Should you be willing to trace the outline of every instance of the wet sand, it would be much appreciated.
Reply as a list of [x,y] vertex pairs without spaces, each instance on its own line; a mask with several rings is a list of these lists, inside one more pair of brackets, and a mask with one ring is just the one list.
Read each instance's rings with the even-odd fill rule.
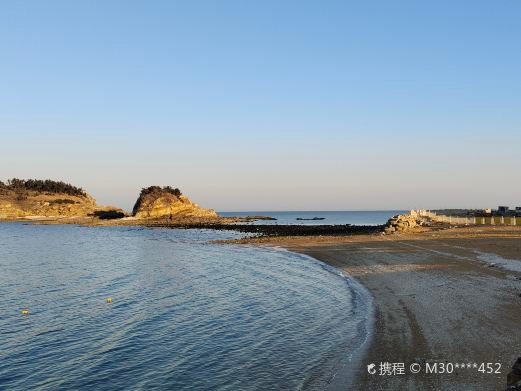
[[[355,365],[345,370],[354,373],[351,384],[344,383],[337,389],[370,390],[505,390],[506,377],[517,357],[521,356],[521,227],[498,227],[451,228],[447,230],[386,236],[372,235],[345,237],[306,237],[264,238],[251,241],[267,245],[278,245],[293,251],[306,254],[338,268],[360,281],[370,292],[374,299],[373,332]],[[404,363],[405,374],[388,375],[368,374],[366,365],[376,362],[378,371],[380,362]],[[452,374],[425,374],[425,362],[430,364],[437,363],[465,364],[465,369],[455,368]],[[475,368],[466,368],[468,363],[501,363],[501,374],[482,374]],[[413,375],[409,368],[415,362],[421,363],[422,371]]]

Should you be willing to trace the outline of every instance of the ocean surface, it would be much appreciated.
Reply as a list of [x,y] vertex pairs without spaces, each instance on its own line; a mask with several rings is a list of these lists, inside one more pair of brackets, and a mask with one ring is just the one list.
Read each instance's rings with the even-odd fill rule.
[[[278,220],[260,220],[252,222],[252,224],[329,224],[377,225],[384,224],[394,215],[406,213],[402,210],[392,210],[390,211],[272,211],[258,212],[260,211],[224,212],[218,212],[223,216],[266,216],[275,218]],[[311,219],[316,217],[324,219],[321,220],[297,220],[298,218]]]
[[[131,227],[82,227],[70,225],[38,225],[0,222],[0,390],[324,390],[367,337],[367,315],[370,309],[370,300],[364,289],[335,270],[311,258],[281,250],[209,243],[210,240],[238,237],[235,233],[204,230],[155,229]],[[27,307],[29,315],[20,314]]]

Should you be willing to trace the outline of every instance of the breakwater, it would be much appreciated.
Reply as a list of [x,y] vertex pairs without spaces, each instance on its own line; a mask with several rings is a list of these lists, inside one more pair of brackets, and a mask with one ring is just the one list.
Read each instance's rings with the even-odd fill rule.
[[264,236],[314,236],[321,235],[334,236],[378,233],[383,231],[384,225],[352,225],[348,224],[338,225],[283,225],[239,224],[211,224],[213,223],[189,224],[161,223],[144,223],[143,225],[149,227],[178,228],[176,229],[208,229],[224,231],[234,231],[257,234]]

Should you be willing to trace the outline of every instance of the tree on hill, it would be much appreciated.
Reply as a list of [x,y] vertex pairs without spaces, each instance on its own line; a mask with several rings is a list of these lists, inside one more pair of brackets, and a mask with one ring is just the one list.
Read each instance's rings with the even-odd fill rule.
[[24,179],[12,178],[7,181],[7,184],[0,182],[0,188],[19,192],[30,191],[65,194],[76,196],[87,196],[87,193],[83,189],[61,181],[31,179],[25,180]]
[[159,197],[163,193],[168,193],[178,197],[182,195],[181,191],[177,188],[173,188],[170,186],[166,186],[162,187],[158,186],[151,186],[146,188],[142,188],[139,196],[133,208],[133,216],[137,213],[143,203],[144,199],[150,197]]

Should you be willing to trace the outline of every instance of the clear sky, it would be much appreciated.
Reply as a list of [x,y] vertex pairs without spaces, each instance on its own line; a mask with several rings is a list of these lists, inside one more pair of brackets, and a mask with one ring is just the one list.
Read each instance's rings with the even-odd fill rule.
[[154,184],[175,186],[201,205],[221,210],[350,210],[521,205],[521,2],[513,0],[495,1],[225,1],[12,1],[0,2],[0,180],[11,177],[60,179],[85,188],[100,202],[130,209],[141,187]]

